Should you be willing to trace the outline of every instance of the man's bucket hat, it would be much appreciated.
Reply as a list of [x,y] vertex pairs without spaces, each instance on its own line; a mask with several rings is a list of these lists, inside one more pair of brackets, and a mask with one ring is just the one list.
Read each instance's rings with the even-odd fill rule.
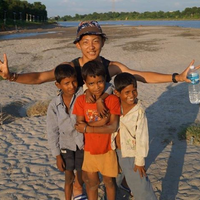
[[106,34],[102,32],[102,30],[98,22],[96,21],[84,21],[80,23],[77,30],[77,34],[76,38],[73,43],[75,44],[81,40],[82,36],[87,35],[101,35],[103,38],[107,39]]

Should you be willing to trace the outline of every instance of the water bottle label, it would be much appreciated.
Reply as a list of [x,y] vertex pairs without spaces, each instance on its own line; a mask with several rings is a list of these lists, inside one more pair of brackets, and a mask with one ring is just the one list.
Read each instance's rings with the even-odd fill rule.
[[187,78],[190,79],[192,84],[198,84],[199,82],[199,75],[196,73],[192,73],[190,74],[189,74]]

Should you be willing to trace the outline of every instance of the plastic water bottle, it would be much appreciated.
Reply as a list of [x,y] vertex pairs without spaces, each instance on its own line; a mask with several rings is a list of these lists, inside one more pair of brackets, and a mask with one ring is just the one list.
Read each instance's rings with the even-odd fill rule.
[[191,80],[191,84],[190,82],[188,87],[189,93],[189,99],[192,104],[199,104],[200,102],[200,91],[199,76],[198,72],[196,71],[194,66],[190,66],[190,70],[189,70],[187,78]]

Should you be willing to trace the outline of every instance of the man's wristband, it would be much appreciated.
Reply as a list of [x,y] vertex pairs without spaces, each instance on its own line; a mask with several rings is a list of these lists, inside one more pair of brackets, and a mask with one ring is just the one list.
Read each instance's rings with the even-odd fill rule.
[[16,73],[11,73],[10,78],[8,80],[13,82],[17,80],[18,76],[18,74]]
[[177,79],[176,81],[176,76],[180,74],[176,73],[173,73],[172,75],[172,79],[173,83],[178,83]]

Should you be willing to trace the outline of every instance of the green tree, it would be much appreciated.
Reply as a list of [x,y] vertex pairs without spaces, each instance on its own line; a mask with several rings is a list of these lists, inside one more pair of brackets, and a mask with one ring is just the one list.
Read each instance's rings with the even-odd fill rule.
[[14,16],[18,21],[21,17],[24,21],[26,14],[38,15],[42,15],[46,20],[47,16],[46,6],[40,3],[42,2],[35,2],[32,4],[28,3],[27,1],[13,0],[0,0],[0,19],[3,19],[3,16],[6,10],[6,15],[7,19],[14,19]]
[[66,17],[61,17],[60,20],[76,20],[74,21],[86,20],[126,20],[153,19],[200,19],[200,7],[195,7],[191,8],[185,8],[185,10],[181,12],[179,10],[173,11],[163,12],[165,11],[157,11],[151,12],[147,11],[143,13],[135,12],[137,11],[131,12],[115,12],[99,13],[95,12],[91,14],[89,14],[81,15],[77,14],[73,17],[65,16]]

